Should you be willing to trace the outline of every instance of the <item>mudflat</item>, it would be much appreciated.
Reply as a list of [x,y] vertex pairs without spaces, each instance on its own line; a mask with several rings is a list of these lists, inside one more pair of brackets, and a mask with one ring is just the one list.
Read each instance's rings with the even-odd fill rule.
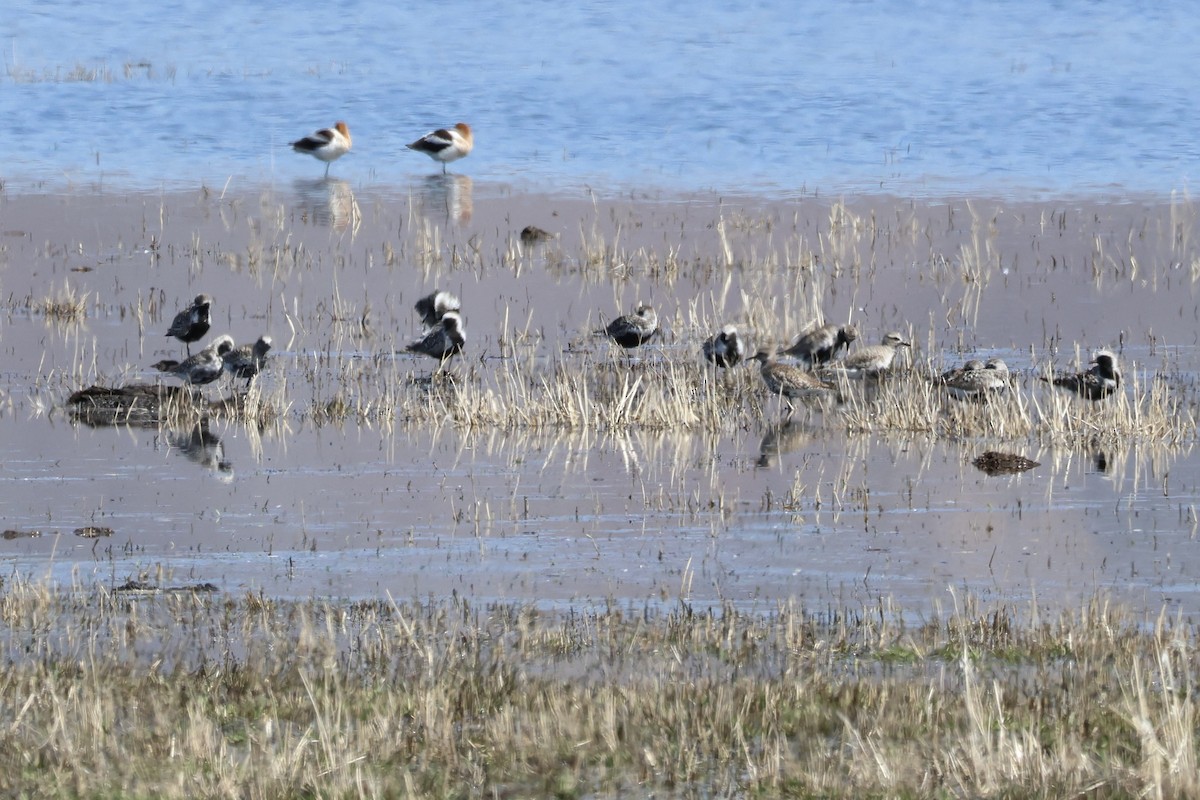
[[[6,517],[0,559],[13,574],[88,584],[210,585],[223,592],[364,599],[460,597],[565,608],[611,602],[771,608],[784,601],[835,607],[892,600],[918,613],[947,601],[951,587],[982,598],[1072,606],[1100,591],[1141,609],[1198,610],[1196,537],[1197,210],[1188,198],[1017,202],[995,199],[537,195],[450,175],[432,177],[409,193],[357,190],[343,180],[307,181],[245,193],[0,195],[0,286],[3,296],[0,432],[8,452],[0,494]],[[82,415],[71,396],[91,386],[178,385],[151,365],[186,354],[166,328],[199,293],[214,297],[210,339],[225,333],[245,345],[268,333],[275,344],[249,391],[231,377],[197,389],[194,406],[136,417]],[[719,370],[702,359],[701,342],[733,323],[755,349],[784,346],[820,321],[855,326],[850,355],[898,331],[908,343],[886,375],[860,382],[830,371],[838,390],[825,400],[788,406],[768,393],[753,361]],[[460,298],[466,349],[444,364],[404,349],[425,332],[413,303],[437,288]],[[956,402],[936,378],[971,359],[1001,358],[1011,371],[1007,391],[985,402]],[[1123,380],[1114,395],[1092,403],[1041,379],[1084,371],[1098,348],[1114,352]],[[642,302],[656,309],[660,333],[630,351],[595,333]],[[990,474],[974,463],[989,452],[1027,459],[1036,467]]]

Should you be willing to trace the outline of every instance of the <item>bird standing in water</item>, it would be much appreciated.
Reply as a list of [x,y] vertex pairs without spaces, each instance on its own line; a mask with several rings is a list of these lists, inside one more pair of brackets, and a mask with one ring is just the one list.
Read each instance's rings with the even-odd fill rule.
[[174,318],[166,334],[176,338],[185,344],[186,352],[190,356],[190,344],[199,340],[210,330],[212,298],[206,294],[199,294],[189,307],[179,312]]
[[308,154],[321,161],[326,162],[325,177],[328,177],[329,170],[331,163],[350,151],[352,144],[350,133],[345,122],[338,120],[333,128],[321,129],[303,138],[290,143],[294,151]]
[[623,348],[628,349],[639,347],[659,332],[657,315],[655,311],[650,305],[643,303],[638,305],[633,314],[624,315],[615,319],[597,333],[606,335]]
[[440,129],[430,132],[406,146],[410,149],[426,154],[432,159],[441,163],[446,174],[446,164],[467,156],[473,148],[473,132],[468,124],[459,121],[452,128]]

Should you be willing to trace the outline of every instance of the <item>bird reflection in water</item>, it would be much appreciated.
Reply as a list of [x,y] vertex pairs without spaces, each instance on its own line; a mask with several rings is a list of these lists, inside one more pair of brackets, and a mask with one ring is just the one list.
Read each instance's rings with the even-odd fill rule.
[[314,180],[298,179],[293,183],[298,200],[297,205],[298,210],[309,218],[314,224],[331,228],[338,232],[349,231],[356,235],[363,219],[354,194],[348,181],[335,178],[323,178]]
[[210,431],[207,417],[188,427],[183,427],[166,430],[166,441],[171,448],[185,456],[188,460],[206,469],[213,471],[222,476],[232,476],[233,465],[225,459],[224,447],[220,437]]
[[756,463],[757,468],[770,468],[780,456],[798,450],[810,442],[813,438],[811,426],[788,419],[786,421],[769,426],[760,443],[759,450],[760,455]]
[[470,223],[473,212],[473,182],[469,176],[457,174],[440,174],[426,177],[418,186],[419,198],[422,212],[425,216],[433,218],[444,214],[447,223],[465,225]]

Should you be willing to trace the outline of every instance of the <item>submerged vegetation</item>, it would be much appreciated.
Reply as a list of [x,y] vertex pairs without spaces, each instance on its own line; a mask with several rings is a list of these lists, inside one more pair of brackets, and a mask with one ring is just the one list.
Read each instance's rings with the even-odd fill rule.
[[10,711],[0,755],[0,788],[43,797],[501,797],[736,796],[831,797],[980,796],[1065,797],[1190,796],[1200,790],[1194,734],[1197,716],[1192,625],[1179,619],[1134,619],[1098,598],[1054,613],[1035,607],[984,607],[971,597],[916,624],[889,606],[814,611],[785,602],[770,611],[624,608],[611,604],[560,615],[511,604],[477,608],[465,602],[333,604],[219,596],[205,586],[154,592],[152,580],[94,593],[11,580],[0,593],[0,634],[6,666],[0,701]]

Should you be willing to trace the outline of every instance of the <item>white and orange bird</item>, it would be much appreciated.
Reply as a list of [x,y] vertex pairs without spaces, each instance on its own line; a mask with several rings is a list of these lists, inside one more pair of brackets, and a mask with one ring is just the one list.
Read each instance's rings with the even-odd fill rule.
[[325,176],[327,177],[331,163],[347,153],[351,148],[352,144],[351,135],[345,122],[337,121],[333,128],[321,129],[306,137],[290,143],[294,151],[309,154],[321,161],[326,162]]
[[415,141],[407,145],[409,149],[426,154],[434,160],[442,163],[445,174],[447,163],[466,157],[473,148],[473,132],[468,124],[460,122],[448,129],[439,129],[426,134]]

